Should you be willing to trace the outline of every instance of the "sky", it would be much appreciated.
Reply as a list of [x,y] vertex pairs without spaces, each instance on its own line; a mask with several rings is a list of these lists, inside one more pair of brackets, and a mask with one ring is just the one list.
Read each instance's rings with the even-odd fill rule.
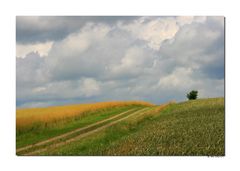
[[77,103],[89,103],[102,101],[129,100],[141,100],[159,104],[172,100],[185,101],[187,93],[192,90],[198,90],[199,98],[224,97],[224,17],[186,16],[174,17],[142,16],[109,16],[75,17],[69,16],[45,17],[16,16],[16,104],[18,108],[39,107]]

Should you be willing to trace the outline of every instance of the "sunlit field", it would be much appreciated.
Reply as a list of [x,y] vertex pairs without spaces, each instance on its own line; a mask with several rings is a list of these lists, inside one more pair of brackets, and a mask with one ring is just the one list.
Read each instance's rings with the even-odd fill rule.
[[[61,111],[61,115],[57,115],[56,120],[37,120],[42,122],[41,126],[31,127],[31,129],[19,129],[17,132],[17,154],[20,155],[111,155],[147,155],[151,156],[168,155],[221,156],[225,155],[225,127],[224,120],[225,116],[224,111],[224,98],[206,99],[192,100],[180,103],[170,102],[160,105],[155,105],[143,102],[114,102],[91,104],[96,107],[88,110],[86,105],[79,105],[19,110],[22,111],[38,111],[37,116],[41,116],[40,110],[44,111],[42,114],[47,117],[47,111],[52,114]],[[73,111],[77,114],[77,107],[81,109],[80,106],[85,106],[86,110],[81,110],[80,115],[68,113],[67,119],[63,119],[64,112],[60,110],[75,107]],[[25,118],[32,117],[33,114],[24,113]],[[34,121],[30,124],[34,125]],[[92,105],[88,104],[89,108]]]
[[57,122],[57,121],[66,119],[74,117],[82,117],[87,113],[105,109],[110,108],[118,107],[122,107],[126,106],[133,105],[153,106],[153,104],[145,102],[137,101],[128,101],[130,102],[124,101],[126,102],[122,101],[117,102],[102,102],[90,104],[69,105],[63,106],[40,108],[18,109],[16,112],[16,122],[17,130],[21,130],[23,128],[30,127],[35,124],[44,124],[46,125],[52,122]]
[[115,102],[102,102],[90,104],[68,105],[64,106],[60,106],[41,108],[18,109],[16,112],[16,127],[17,143],[17,147],[21,147],[27,145],[43,140],[47,139],[72,130],[107,118],[111,116],[125,111],[129,109],[137,109],[143,107],[155,106],[153,104],[145,102],[137,101],[117,101]]

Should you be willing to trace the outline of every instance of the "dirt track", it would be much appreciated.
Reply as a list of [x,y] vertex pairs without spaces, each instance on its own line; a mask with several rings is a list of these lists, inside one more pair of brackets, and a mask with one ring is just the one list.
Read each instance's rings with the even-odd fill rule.
[[[136,114],[141,114],[149,108],[144,108],[140,110],[139,110],[129,114],[129,115],[123,117],[120,116],[122,116],[129,112],[133,111],[135,109],[131,109],[129,110],[116,115],[98,122],[91,124],[85,127],[79,128],[61,135],[48,139],[32,145],[30,145],[17,149],[17,153],[21,153],[21,155],[36,155],[42,152],[46,151],[51,148],[55,148],[80,139],[87,136],[97,132],[111,126]],[[75,136],[64,141],[54,143],[52,142],[57,141],[68,137],[69,136],[76,134],[76,133],[80,133],[79,135]],[[31,151],[32,148],[34,148],[46,145],[49,143],[53,143],[46,147],[45,147]],[[119,119],[115,120],[113,119],[119,118],[117,117],[122,117]],[[105,123],[106,121],[107,123],[101,126],[101,124]],[[110,120],[114,120],[115,121],[113,121],[109,123]],[[81,133],[80,132],[85,130],[85,132]],[[100,126],[98,127],[94,129],[96,126]],[[90,129],[89,131],[86,130]],[[91,128],[92,128],[93,128],[92,131]]]

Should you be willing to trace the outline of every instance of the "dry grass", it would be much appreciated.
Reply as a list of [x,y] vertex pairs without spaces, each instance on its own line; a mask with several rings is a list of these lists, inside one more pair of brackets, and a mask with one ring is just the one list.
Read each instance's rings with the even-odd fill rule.
[[176,102],[177,101],[174,100],[170,101],[159,106],[155,108],[154,112],[160,112],[161,111],[169,105],[171,104],[175,104]]
[[64,106],[58,106],[42,108],[17,109],[16,114],[16,125],[17,129],[30,126],[36,123],[42,123],[40,124],[54,122],[68,118],[85,116],[83,115],[88,112],[93,112],[97,110],[105,109],[106,108],[119,107],[131,105],[153,106],[153,104],[145,102],[139,101],[114,101],[112,102],[101,102],[89,104],[68,105]]

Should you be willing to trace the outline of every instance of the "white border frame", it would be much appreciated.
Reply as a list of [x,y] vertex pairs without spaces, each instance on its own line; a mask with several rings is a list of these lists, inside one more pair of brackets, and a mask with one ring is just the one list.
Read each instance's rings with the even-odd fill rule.
[[[1,98],[0,149],[0,170],[33,170],[37,171],[54,170],[70,170],[74,169],[85,170],[120,170],[185,170],[203,171],[208,170],[229,170],[231,166],[235,170],[239,170],[238,160],[240,152],[239,148],[240,144],[239,127],[240,123],[239,98],[239,90],[240,86],[239,81],[239,40],[238,42],[240,29],[239,24],[239,6],[236,1],[215,1],[203,0],[199,1],[185,0],[180,1],[176,0],[157,1],[151,0],[138,1],[120,0],[122,1],[104,0],[99,1],[89,0],[84,2],[71,0],[63,1],[55,1],[43,0],[39,1],[25,0],[18,1],[8,0],[1,3],[0,17],[1,25],[0,33],[1,41],[1,68],[0,76],[1,80]],[[17,157],[15,154],[15,103],[16,94],[15,83],[16,78],[15,55],[15,46],[16,42],[15,37],[15,15],[112,15],[162,15],[180,16],[189,15],[214,15],[226,17],[226,64],[226,75],[225,79],[226,83],[226,146],[226,157]]]

